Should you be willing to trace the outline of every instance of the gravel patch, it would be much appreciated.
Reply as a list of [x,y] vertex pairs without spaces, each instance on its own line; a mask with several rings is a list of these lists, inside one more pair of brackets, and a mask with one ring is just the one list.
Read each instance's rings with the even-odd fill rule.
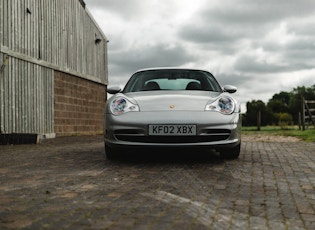
[[242,137],[242,141],[251,142],[253,141],[258,142],[298,142],[302,141],[301,139],[294,137],[289,136],[285,136],[267,135],[261,135],[257,134],[253,135],[247,135],[243,134]]

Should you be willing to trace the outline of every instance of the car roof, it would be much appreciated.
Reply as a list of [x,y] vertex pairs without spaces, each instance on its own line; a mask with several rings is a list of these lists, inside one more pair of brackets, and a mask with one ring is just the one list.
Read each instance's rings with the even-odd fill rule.
[[209,72],[209,71],[201,69],[192,68],[178,67],[152,67],[150,68],[146,68],[137,70],[135,73],[144,71],[157,70],[187,70],[202,71]]

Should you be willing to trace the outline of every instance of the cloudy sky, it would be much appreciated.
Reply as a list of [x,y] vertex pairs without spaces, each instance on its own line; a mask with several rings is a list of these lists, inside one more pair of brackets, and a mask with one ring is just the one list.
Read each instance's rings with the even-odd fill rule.
[[238,87],[237,96],[244,106],[248,100],[262,100],[266,102],[276,93],[283,91],[289,91],[298,86],[305,86],[309,87],[315,83],[315,1],[311,0],[224,0],[196,0],[192,1],[184,0],[85,0],[88,9],[108,39],[109,73],[109,84],[123,86],[134,71],[142,68],[168,66],[191,67],[205,69],[213,73],[222,85],[231,84]]

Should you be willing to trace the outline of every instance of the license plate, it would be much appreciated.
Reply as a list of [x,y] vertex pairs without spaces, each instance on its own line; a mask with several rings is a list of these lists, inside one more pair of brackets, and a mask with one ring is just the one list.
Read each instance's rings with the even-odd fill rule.
[[179,136],[183,135],[187,136],[191,136],[196,135],[196,125],[149,125],[149,135],[160,135]]

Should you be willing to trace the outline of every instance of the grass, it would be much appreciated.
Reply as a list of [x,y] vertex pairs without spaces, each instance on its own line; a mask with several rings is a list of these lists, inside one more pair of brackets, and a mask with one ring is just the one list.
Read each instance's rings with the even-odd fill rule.
[[257,129],[257,127],[253,127],[253,126],[248,127],[244,126],[246,127],[242,127],[242,134],[247,135],[245,134],[252,135],[261,135],[290,136],[296,137],[302,140],[310,142],[315,142],[315,130],[313,126],[309,126],[305,131],[299,130],[300,129],[296,126],[288,126],[287,128],[283,129],[279,126],[262,126],[259,132]]

